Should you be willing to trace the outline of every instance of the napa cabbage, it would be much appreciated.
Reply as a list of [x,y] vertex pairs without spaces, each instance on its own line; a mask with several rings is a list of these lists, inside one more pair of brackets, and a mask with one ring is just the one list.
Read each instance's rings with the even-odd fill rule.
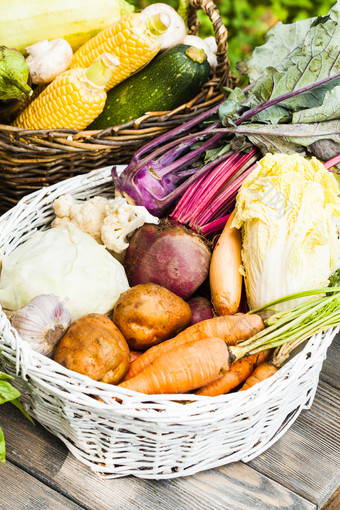
[[[233,226],[241,230],[242,240],[242,262],[248,303],[251,309],[260,307],[271,301],[293,293],[328,286],[331,274],[339,267],[340,257],[339,223],[340,215],[339,183],[317,158],[308,159],[298,155],[268,154],[258,162],[257,169],[250,174],[239,191],[236,204],[236,210]],[[289,300],[276,308],[287,309],[296,304]]]

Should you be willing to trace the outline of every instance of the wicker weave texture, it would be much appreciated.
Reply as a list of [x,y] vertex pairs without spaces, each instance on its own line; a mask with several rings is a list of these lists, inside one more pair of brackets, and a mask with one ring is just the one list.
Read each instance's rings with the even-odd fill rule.
[[[100,475],[113,478],[129,475],[145,478],[169,478],[188,475],[239,460],[248,461],[263,452],[289,428],[302,409],[310,407],[314,397],[322,364],[329,345],[338,330],[334,329],[312,337],[301,351],[273,376],[247,391],[218,397],[208,397],[192,395],[169,395],[147,396],[98,382],[71,371],[34,351],[22,340],[1,310],[0,315],[0,329],[1,369],[16,376],[14,384],[23,394],[22,400],[28,412],[50,431],[61,439],[78,459]],[[51,202],[61,194],[70,193],[79,198],[87,198],[98,194],[113,195],[109,167],[83,176],[78,176],[31,194],[0,219],[0,250],[5,256],[26,239],[38,228],[47,228],[52,218]]]

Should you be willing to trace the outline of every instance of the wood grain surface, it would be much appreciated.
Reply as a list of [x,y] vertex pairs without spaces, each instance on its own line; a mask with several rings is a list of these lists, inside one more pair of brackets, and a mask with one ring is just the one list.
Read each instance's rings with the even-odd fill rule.
[[321,381],[312,406],[310,410],[302,412],[299,418],[280,440],[264,453],[252,461],[250,465],[264,474],[270,476],[298,494],[309,499],[320,507],[327,501],[339,485],[340,468],[339,464],[340,458],[340,444],[339,440],[340,420],[340,391]]
[[36,479],[24,471],[7,461],[6,467],[1,469],[0,474],[0,510],[6,510],[80,510],[81,507]]
[[328,382],[332,386],[336,388],[340,389],[340,334],[338,334],[333,341],[331,345],[328,350],[327,357],[323,365],[323,369],[321,373],[321,380]]

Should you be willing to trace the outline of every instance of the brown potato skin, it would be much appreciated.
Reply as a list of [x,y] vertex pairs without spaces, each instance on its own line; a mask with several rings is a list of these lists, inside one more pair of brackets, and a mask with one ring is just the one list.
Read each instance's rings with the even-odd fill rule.
[[113,321],[122,333],[131,349],[144,350],[176,335],[190,323],[191,319],[191,311],[190,307],[184,300],[167,289],[159,285],[151,283],[146,283],[134,286],[121,294],[114,308],[113,315]]
[[54,356],[54,360],[69,369],[87,376],[95,380],[106,383],[115,384],[119,383],[125,375],[129,367],[130,361],[130,350],[128,345],[122,334],[112,321],[105,315],[94,313],[82,316],[72,323],[68,330],[58,343]]

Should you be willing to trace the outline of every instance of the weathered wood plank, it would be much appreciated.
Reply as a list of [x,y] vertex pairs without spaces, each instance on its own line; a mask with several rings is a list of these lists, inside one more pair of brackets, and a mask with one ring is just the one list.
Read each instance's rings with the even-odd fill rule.
[[312,406],[310,410],[302,412],[298,419],[282,438],[263,454],[251,461],[249,465],[264,474],[279,482],[296,493],[315,503],[320,508],[324,505],[340,484],[340,444],[339,440],[340,420],[340,391],[321,380]]
[[340,506],[340,486],[331,497],[328,501],[322,508],[322,510],[339,510]]
[[1,480],[0,485],[0,509],[3,510],[61,510],[81,510],[81,507],[69,500],[65,497],[39,481],[8,461],[5,468],[1,466],[0,476]]
[[7,404],[0,407],[0,421],[6,435],[8,459],[13,459],[32,475],[76,501],[87,510],[121,510],[148,509],[177,510],[262,510],[282,509],[307,510],[316,510],[316,506],[304,498],[300,497],[248,466],[241,463],[234,464],[188,477],[169,480],[144,480],[131,477],[112,480],[100,478],[73,457],[59,440],[50,434],[38,424],[34,427],[15,409]]
[[334,339],[331,345],[328,350],[326,359],[324,362],[320,378],[336,388],[340,389],[340,332]]

